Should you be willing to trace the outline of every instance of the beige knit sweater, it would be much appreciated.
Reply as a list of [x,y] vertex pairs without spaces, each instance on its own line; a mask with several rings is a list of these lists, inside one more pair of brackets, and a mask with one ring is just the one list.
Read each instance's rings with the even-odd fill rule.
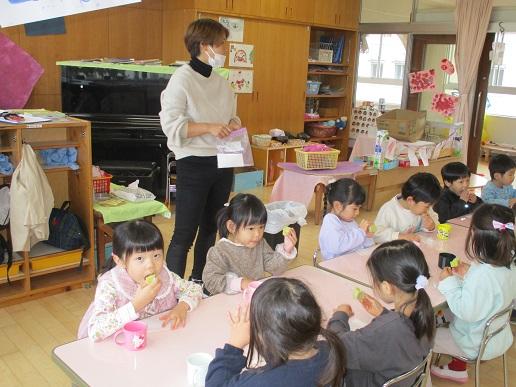
[[283,250],[283,244],[278,245],[274,252],[263,238],[254,248],[250,248],[236,244],[224,238],[216,243],[207,253],[207,261],[204,269],[202,278],[206,289],[212,294],[224,292],[229,290],[229,286],[228,279],[240,277],[245,277],[250,279],[257,280],[265,277],[265,272],[275,275],[283,273],[287,268],[289,261],[295,258],[297,251],[295,247],[289,255]]

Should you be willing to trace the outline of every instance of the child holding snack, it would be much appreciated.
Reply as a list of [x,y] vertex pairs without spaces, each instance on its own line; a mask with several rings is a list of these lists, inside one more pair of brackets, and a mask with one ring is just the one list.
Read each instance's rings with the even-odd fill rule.
[[451,219],[471,213],[475,209],[482,203],[482,199],[478,198],[475,194],[468,189],[470,180],[471,173],[466,165],[460,162],[452,162],[447,164],[441,169],[441,173],[443,180],[445,186],[438,201],[433,207],[434,211],[438,214],[440,223],[444,223]]
[[275,252],[263,238],[264,231],[267,220],[267,212],[265,206],[256,196],[249,194],[238,194],[218,213],[218,227],[221,238],[208,252],[207,259],[202,278],[204,282],[205,289],[212,294],[224,292],[230,294],[239,292],[247,288],[248,284],[253,281],[264,277],[264,273],[279,274],[286,270],[289,262],[296,257],[297,251],[295,247],[297,240],[296,232],[292,228],[284,231],[285,236],[284,243],[277,245]]
[[330,259],[339,256],[357,249],[371,247],[374,243],[372,239],[373,233],[370,232],[370,223],[365,220],[361,220],[360,225],[354,220],[359,214],[361,205],[364,203],[366,195],[363,189],[354,179],[344,178],[329,184],[326,188],[325,210],[328,203],[330,207],[330,212],[324,216],[319,236],[319,245],[324,259]]
[[485,203],[498,204],[510,207],[513,207],[516,203],[516,190],[512,185],[515,176],[516,164],[514,160],[505,154],[498,154],[491,158],[489,164],[489,168],[491,179],[482,189],[481,197]]
[[409,178],[402,186],[401,194],[382,205],[375,221],[377,228],[374,239],[377,244],[396,239],[403,239],[415,241],[421,240],[416,233],[420,231],[433,231],[438,221],[437,214],[430,208],[439,198],[441,190],[439,182],[435,176],[429,173],[416,173]]
[[[454,319],[448,328],[437,328],[434,352],[470,358],[477,357],[486,323],[492,316],[510,305],[516,297],[516,269],[514,260],[516,247],[514,229],[514,216],[511,209],[497,204],[483,204],[473,214],[469,234],[466,241],[466,253],[472,260],[471,265],[463,262],[457,267],[443,269],[438,287],[439,291],[444,295]],[[431,372],[435,376],[464,384],[468,379],[466,363],[455,357],[449,364],[442,366],[433,366]],[[487,344],[482,360],[488,360],[499,356],[512,346],[513,338],[511,328],[507,325],[503,331],[492,338]]]
[[[230,386],[257,387],[261,386],[274,387],[292,386],[299,387],[323,386],[328,387],[341,387],[346,361],[344,349],[335,334],[321,327],[322,311],[309,288],[302,282],[296,279],[280,278],[273,278],[265,281],[254,293],[249,308],[240,308],[230,316],[231,334],[225,346],[216,350],[215,358],[209,365],[205,387]],[[253,368],[253,359],[264,359],[266,366]],[[246,359],[243,349],[249,345]]]
[[116,265],[108,271],[99,276],[95,298],[82,319],[78,333],[78,338],[90,337],[94,341],[105,339],[123,327],[125,323],[163,312],[170,309],[170,312],[160,317],[164,325],[170,323],[173,329],[185,325],[187,312],[193,310],[198,304],[202,297],[202,290],[201,286],[183,279],[168,270],[164,264],[163,249],[163,238],[158,228],[151,223],[144,221],[131,221],[122,224],[115,228],[113,236],[113,251],[112,260]]
[[414,243],[404,240],[395,240],[381,245],[374,250],[367,263],[367,267],[373,279],[374,291],[385,303],[394,303],[394,310],[384,309],[377,300],[366,294],[359,292],[356,296],[364,307],[374,318],[369,325],[354,331],[350,330],[349,319],[354,315],[350,305],[340,305],[328,324],[328,328],[339,336],[345,346],[347,356],[346,387],[354,387],[380,386],[388,380],[409,371],[423,361],[430,351],[435,329],[434,314],[429,297],[425,289],[428,284],[429,269],[422,251]]

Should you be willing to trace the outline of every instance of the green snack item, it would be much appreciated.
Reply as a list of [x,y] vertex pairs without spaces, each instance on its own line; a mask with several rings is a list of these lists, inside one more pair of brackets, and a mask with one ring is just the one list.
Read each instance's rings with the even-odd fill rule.
[[291,227],[287,226],[286,226],[282,229],[282,233],[284,237],[285,236],[289,235],[292,229]]
[[155,274],[152,274],[145,277],[145,282],[150,285],[154,283],[156,279],[156,278]]
[[364,297],[365,294],[364,293],[360,288],[356,287],[353,292],[353,298],[361,302],[361,301]]
[[455,268],[459,266],[460,262],[460,259],[458,257],[454,258],[450,263],[450,267],[452,268]]
[[377,226],[375,224],[371,224],[368,228],[368,230],[369,232],[374,234],[375,233],[377,232]]

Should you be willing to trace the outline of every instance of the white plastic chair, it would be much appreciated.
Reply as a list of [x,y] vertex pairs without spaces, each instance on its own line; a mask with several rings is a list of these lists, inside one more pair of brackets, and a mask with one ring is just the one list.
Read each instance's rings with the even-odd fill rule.
[[391,379],[384,383],[381,387],[386,387],[396,385],[396,384],[409,379],[416,376],[416,378],[411,387],[419,387],[426,386],[426,381],[428,377],[432,356],[432,352],[431,349],[429,353],[422,362],[413,369],[401,375]]
[[[467,358],[459,356],[454,356],[457,358],[469,364],[475,364],[475,386],[480,387],[480,364],[486,347],[489,341],[495,336],[503,331],[509,324],[513,306],[512,304],[506,308],[492,316],[486,323],[484,330],[479,352],[476,358]],[[507,366],[506,352],[501,355],[502,357],[504,377],[504,387],[509,387]],[[490,333],[490,328],[495,322],[499,322],[502,321],[501,326]],[[435,364],[438,364],[441,354],[437,354]]]

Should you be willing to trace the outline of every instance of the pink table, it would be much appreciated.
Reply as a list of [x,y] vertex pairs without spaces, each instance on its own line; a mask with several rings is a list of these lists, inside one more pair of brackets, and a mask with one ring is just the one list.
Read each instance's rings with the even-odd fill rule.
[[[449,252],[454,254],[463,260],[467,259],[465,253],[465,243],[468,229],[464,227],[454,227],[450,234],[450,239],[446,241],[439,240],[435,237],[436,233],[420,233],[421,239],[420,245],[429,266],[431,276],[429,286],[427,290],[433,306],[437,306],[445,302],[444,296],[438,291],[437,286],[441,270],[438,266],[438,256],[440,252]],[[363,285],[372,287],[372,281],[366,267],[366,263],[371,253],[378,246],[373,246],[369,248],[361,250],[329,260],[318,263],[318,267]]]
[[471,222],[472,214],[468,214],[461,217],[450,219],[446,222],[456,226],[464,227],[468,229],[469,229]]
[[[242,300],[242,296],[221,294],[203,300],[198,308],[189,315],[186,327],[175,331],[161,327],[157,315],[146,320],[149,326],[148,347],[140,352],[131,352],[115,344],[111,338],[99,343],[93,343],[87,338],[56,347],[53,352],[54,361],[79,385],[105,386],[170,386],[179,387],[186,386],[186,359],[189,354],[196,352],[205,352],[214,354],[216,348],[222,347],[229,335],[229,326],[227,322],[227,312],[234,309]],[[353,330],[371,322],[371,317],[352,297],[352,291],[358,284],[312,266],[301,266],[286,272],[285,276],[302,280],[310,286],[322,308],[326,319],[330,317],[335,307],[343,302],[351,305],[355,313],[349,322]],[[366,287],[358,286],[364,290],[370,292]]]
[[[275,183],[272,190],[270,198],[270,202],[287,200],[302,203],[308,208],[315,190],[316,197],[315,202],[315,224],[319,224],[321,216],[321,206],[326,185],[335,179],[346,177],[358,179],[360,184],[368,185],[368,198],[365,207],[369,210],[372,205],[372,198],[375,185],[377,170],[363,170],[363,164],[348,162],[338,162],[337,168],[330,170],[304,170],[300,168],[294,163],[278,163],[278,167],[282,169],[282,173]],[[369,179],[364,179],[364,177],[369,177]]]

